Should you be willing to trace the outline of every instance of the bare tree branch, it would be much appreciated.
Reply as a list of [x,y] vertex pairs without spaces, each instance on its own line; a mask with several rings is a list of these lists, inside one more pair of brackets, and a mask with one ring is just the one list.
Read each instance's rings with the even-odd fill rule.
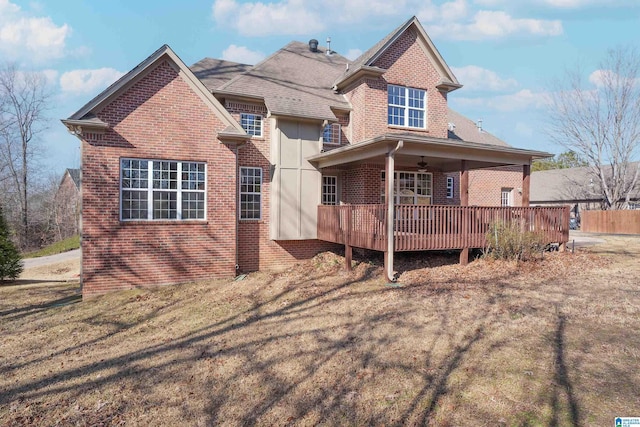
[[588,161],[599,183],[606,209],[623,209],[628,208],[632,192],[636,191],[640,174],[640,163],[631,164],[640,157],[640,54],[636,50],[629,48],[619,48],[614,50],[610,50],[597,71],[591,74],[587,83],[579,69],[568,72],[550,93],[549,125],[548,132],[552,140],[568,149],[576,152]]

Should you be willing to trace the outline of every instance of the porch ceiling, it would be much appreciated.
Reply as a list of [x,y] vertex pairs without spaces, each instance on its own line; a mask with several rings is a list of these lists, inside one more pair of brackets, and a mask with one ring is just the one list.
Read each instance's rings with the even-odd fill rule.
[[535,159],[553,156],[546,152],[499,146],[457,140],[428,137],[412,134],[385,134],[366,141],[332,150],[309,157],[308,161],[320,168],[363,163],[383,163],[386,155],[389,151],[396,147],[398,141],[404,141],[403,147],[395,153],[396,168],[415,167],[422,155],[431,168],[439,169],[445,172],[452,172],[461,170],[461,160],[466,160],[467,169],[478,169],[501,166],[514,165],[528,165]]

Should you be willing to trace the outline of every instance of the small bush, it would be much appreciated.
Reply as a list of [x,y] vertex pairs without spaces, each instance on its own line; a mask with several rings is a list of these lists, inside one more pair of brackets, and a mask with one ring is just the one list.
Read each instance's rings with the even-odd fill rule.
[[6,222],[1,207],[0,209],[0,283],[4,282],[5,278],[14,279],[19,276],[23,269],[22,260],[21,255],[17,248],[10,239],[8,226]]
[[513,260],[528,260],[543,252],[544,244],[540,235],[530,231],[524,231],[520,221],[503,222],[499,221],[491,224],[486,236],[487,246],[484,251],[484,256],[496,259]]

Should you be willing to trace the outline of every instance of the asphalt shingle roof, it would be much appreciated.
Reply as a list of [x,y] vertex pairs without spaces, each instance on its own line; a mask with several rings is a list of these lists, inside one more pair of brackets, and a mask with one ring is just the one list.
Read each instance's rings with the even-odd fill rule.
[[480,130],[475,122],[453,110],[449,108],[448,117],[449,123],[454,125],[454,129],[448,131],[448,138],[453,139],[484,144],[494,145],[498,146],[509,147],[510,145],[485,130]]
[[81,178],[80,169],[76,169],[68,168],[67,171],[69,174],[76,187],[79,189],[81,184]]
[[332,92],[333,83],[351,61],[336,53],[326,56],[326,49],[319,47],[317,52],[312,52],[307,43],[293,41],[260,63],[220,86],[215,90],[237,94],[263,98],[266,106],[272,114],[337,120],[331,108],[349,110],[350,106],[343,95]]
[[218,88],[229,81],[252,68],[252,65],[242,64],[234,62],[211,58],[205,58],[189,67],[196,77],[201,80],[206,87],[211,91]]
[[[590,166],[582,167],[536,171],[531,174],[531,194],[530,198],[531,202],[563,202],[587,200],[593,200],[597,201],[602,199],[599,180],[594,170]],[[640,184],[636,187],[636,191],[632,192],[632,198],[636,199],[640,198]],[[637,162],[634,162],[629,169],[634,171],[637,166]],[[605,173],[609,169],[605,167]]]

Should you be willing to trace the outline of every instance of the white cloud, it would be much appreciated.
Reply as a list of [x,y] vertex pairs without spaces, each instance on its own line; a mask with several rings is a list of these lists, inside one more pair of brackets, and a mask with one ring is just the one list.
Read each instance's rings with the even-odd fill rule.
[[6,0],[0,0],[0,52],[12,59],[27,59],[33,62],[42,62],[52,58],[58,58],[63,56],[65,52],[66,41],[72,30],[67,24],[59,25],[55,24],[50,17],[39,17],[31,16],[20,9],[20,7]]
[[439,37],[458,40],[478,40],[494,38],[501,38],[521,34],[526,34],[534,36],[557,36],[563,34],[563,29],[561,21],[557,20],[544,20],[524,18],[515,18],[503,11],[494,11],[482,10],[475,13],[471,19],[468,19],[463,22],[451,22],[444,24],[434,23],[429,26],[429,33]]
[[213,5],[213,16],[216,22],[223,25],[229,24],[241,34],[247,36],[263,36],[276,34],[297,35],[319,32],[325,28],[324,22],[301,0],[287,0],[280,2],[266,4],[259,2],[239,3],[234,0],[216,0]]
[[272,2],[228,0],[215,0],[212,7],[212,14],[216,24],[233,28],[244,36],[287,35],[317,35],[327,28],[327,16],[330,12],[332,22],[351,26],[360,24],[372,27],[387,22],[391,19],[399,21],[414,12],[423,23],[429,23],[427,30],[432,34],[445,38],[471,40],[505,37],[520,34],[539,36],[555,36],[563,33],[561,21],[514,17],[502,10],[482,10],[496,6],[497,0],[476,0],[475,4],[466,0],[451,0],[436,4],[434,0],[402,0],[398,2],[391,2],[387,0],[329,0],[322,2],[308,2],[304,0],[277,0]]
[[75,70],[63,73],[60,78],[60,85],[63,92],[75,94],[92,94],[104,89],[125,74],[112,68],[101,68],[99,69],[83,69]]
[[264,59],[265,55],[261,52],[257,51],[253,51],[243,46],[239,46],[232,44],[226,49],[222,53],[222,59],[235,62],[252,65],[257,63]]
[[503,79],[496,73],[490,70],[479,67],[478,66],[470,65],[471,66],[459,67],[452,67],[452,70],[458,79],[460,83],[464,85],[465,89],[483,91],[504,91],[511,90],[518,86],[518,82],[512,78]]
[[617,74],[614,71],[610,70],[599,69],[591,73],[588,78],[588,81],[596,87],[596,88],[601,89],[606,86],[615,87],[619,88],[625,86],[629,84],[636,85],[640,86],[640,78],[634,79]]
[[354,60],[360,56],[363,52],[362,50],[355,48],[357,49],[349,49],[343,56],[347,58],[347,59]]
[[488,109],[503,112],[523,111],[533,109],[541,109],[547,106],[547,94],[542,92],[534,92],[528,89],[524,89],[512,94],[481,98],[452,98],[451,101],[454,106],[466,108],[477,108]]

